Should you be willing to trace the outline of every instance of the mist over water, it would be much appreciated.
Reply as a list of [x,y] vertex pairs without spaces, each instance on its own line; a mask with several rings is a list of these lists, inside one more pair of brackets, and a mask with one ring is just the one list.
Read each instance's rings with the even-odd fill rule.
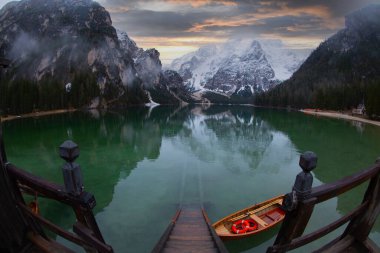
[[[252,107],[224,106],[175,108],[158,106],[152,109],[144,107],[131,108],[123,111],[94,112],[78,112],[69,114],[17,120],[4,123],[5,143],[9,160],[16,165],[54,182],[62,183],[62,174],[60,167],[64,163],[57,154],[57,148],[65,139],[71,139],[80,145],[81,154],[77,161],[81,165],[86,191],[94,193],[97,203],[95,210],[96,218],[107,243],[111,244],[116,252],[150,252],[166,228],[179,205],[187,203],[202,203],[213,222],[237,210],[290,191],[296,175],[300,172],[298,161],[301,153],[310,149],[318,154],[318,166],[314,171],[314,186],[333,181],[371,165],[380,154],[380,129],[373,126],[332,119],[317,118],[294,112],[256,109]],[[342,216],[361,202],[365,186],[317,206],[307,229],[310,232]],[[40,199],[41,214],[66,229],[71,229],[76,217],[71,209],[55,202]],[[271,245],[278,231],[277,227],[253,238],[226,244],[230,252],[265,252],[266,247]],[[299,251],[308,252],[335,238],[342,229]],[[380,226],[378,221],[370,236],[375,242],[380,240]]]

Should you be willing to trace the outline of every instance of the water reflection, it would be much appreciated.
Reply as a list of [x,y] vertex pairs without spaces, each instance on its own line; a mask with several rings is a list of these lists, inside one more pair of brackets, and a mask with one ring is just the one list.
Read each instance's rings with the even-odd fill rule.
[[[233,107],[216,107],[206,108],[196,107],[191,110],[191,118],[185,122],[183,129],[180,133],[180,146],[186,143],[185,147],[189,147],[192,154],[196,154],[199,159],[205,162],[212,162],[218,159],[223,160],[227,168],[231,172],[236,173],[240,172],[239,164],[245,160],[248,166],[243,166],[254,170],[258,167],[266,150],[273,140],[272,128],[264,121],[260,118],[254,116],[252,107],[241,107],[237,109]],[[240,159],[239,163],[234,162],[236,159]],[[218,157],[217,154],[224,154]],[[214,149],[218,149],[217,153]]]
[[[371,165],[380,154],[380,132],[377,126],[363,125],[337,119],[323,118],[318,118],[293,112],[285,113],[283,111],[264,110],[255,112],[261,117],[275,128],[282,132],[286,133],[289,138],[300,151],[312,150],[318,154],[318,166],[314,171],[316,177],[323,182],[332,182],[346,176],[353,174],[358,171]],[[350,211],[354,205],[361,201],[366,185],[354,190],[349,194],[342,195],[338,200],[338,210],[342,213],[346,213]],[[359,131],[358,126],[361,126]]]
[[[180,202],[204,202],[210,218],[214,221],[234,211],[290,190],[296,174],[300,171],[298,165],[299,153],[308,150],[314,150],[319,156],[319,165],[315,172],[315,185],[336,180],[344,175],[348,175],[369,164],[380,152],[380,131],[372,126],[358,127],[344,121],[311,117],[298,113],[255,109],[251,107],[225,106],[202,107],[198,106],[176,107],[159,106],[154,108],[137,107],[121,111],[93,111],[51,116],[37,119],[24,119],[6,122],[4,132],[9,159],[15,164],[47,179],[62,183],[60,166],[64,162],[57,156],[56,147],[69,137],[79,144],[82,153],[77,162],[82,166],[86,190],[95,194],[98,204],[95,210],[106,240],[114,246],[116,252],[149,252],[164,230]],[[350,210],[353,201],[360,202],[363,188],[329,202],[320,207],[323,212],[315,212],[309,230],[320,226],[321,213],[329,219],[335,219]],[[76,218],[70,209],[56,203],[41,202],[42,214],[68,230]],[[229,249],[233,252],[263,251],[273,241],[273,235],[270,233],[238,245],[230,244]]]

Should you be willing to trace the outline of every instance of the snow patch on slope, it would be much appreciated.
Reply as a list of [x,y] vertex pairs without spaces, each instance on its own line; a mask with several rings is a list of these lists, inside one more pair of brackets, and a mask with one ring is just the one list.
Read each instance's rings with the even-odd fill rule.
[[292,75],[295,72],[311,53],[311,49],[294,49],[286,47],[280,40],[262,40],[260,42],[265,53],[268,61],[273,69],[275,73],[275,79],[282,81],[289,79]]

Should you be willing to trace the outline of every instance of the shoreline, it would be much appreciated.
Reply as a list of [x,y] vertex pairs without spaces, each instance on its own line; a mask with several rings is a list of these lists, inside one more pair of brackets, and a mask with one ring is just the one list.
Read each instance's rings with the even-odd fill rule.
[[[319,111],[306,109],[302,109],[298,111],[313,116],[320,116],[332,118],[356,121],[373,125],[378,126],[380,127],[380,121],[376,121],[363,118],[355,116],[353,116],[338,112],[334,111],[325,111],[317,110]],[[18,115],[10,115],[6,117],[2,116],[0,116],[0,122],[2,122],[23,118],[38,117],[43,116],[59,114],[70,112],[74,112],[78,110],[79,109],[59,109],[57,110],[43,111],[24,114]]]
[[0,117],[1,122],[3,122],[17,119],[26,118],[36,117],[43,116],[59,114],[70,112],[74,112],[78,110],[76,109],[57,109],[59,110],[54,110],[35,112],[25,114],[17,115],[10,115],[5,117],[3,116]]
[[323,111],[317,110],[319,111],[311,110],[307,110],[301,109],[299,111],[309,115],[317,116],[321,116],[333,118],[340,119],[355,121],[356,121],[373,125],[378,126],[380,127],[380,122],[378,121],[371,120],[355,116],[353,116],[337,112],[331,111]]

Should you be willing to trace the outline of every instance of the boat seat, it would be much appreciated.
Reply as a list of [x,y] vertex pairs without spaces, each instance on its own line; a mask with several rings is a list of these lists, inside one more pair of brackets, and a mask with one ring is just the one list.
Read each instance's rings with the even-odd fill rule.
[[259,217],[258,216],[254,214],[250,214],[250,217],[263,227],[268,226],[268,223],[267,223]]

